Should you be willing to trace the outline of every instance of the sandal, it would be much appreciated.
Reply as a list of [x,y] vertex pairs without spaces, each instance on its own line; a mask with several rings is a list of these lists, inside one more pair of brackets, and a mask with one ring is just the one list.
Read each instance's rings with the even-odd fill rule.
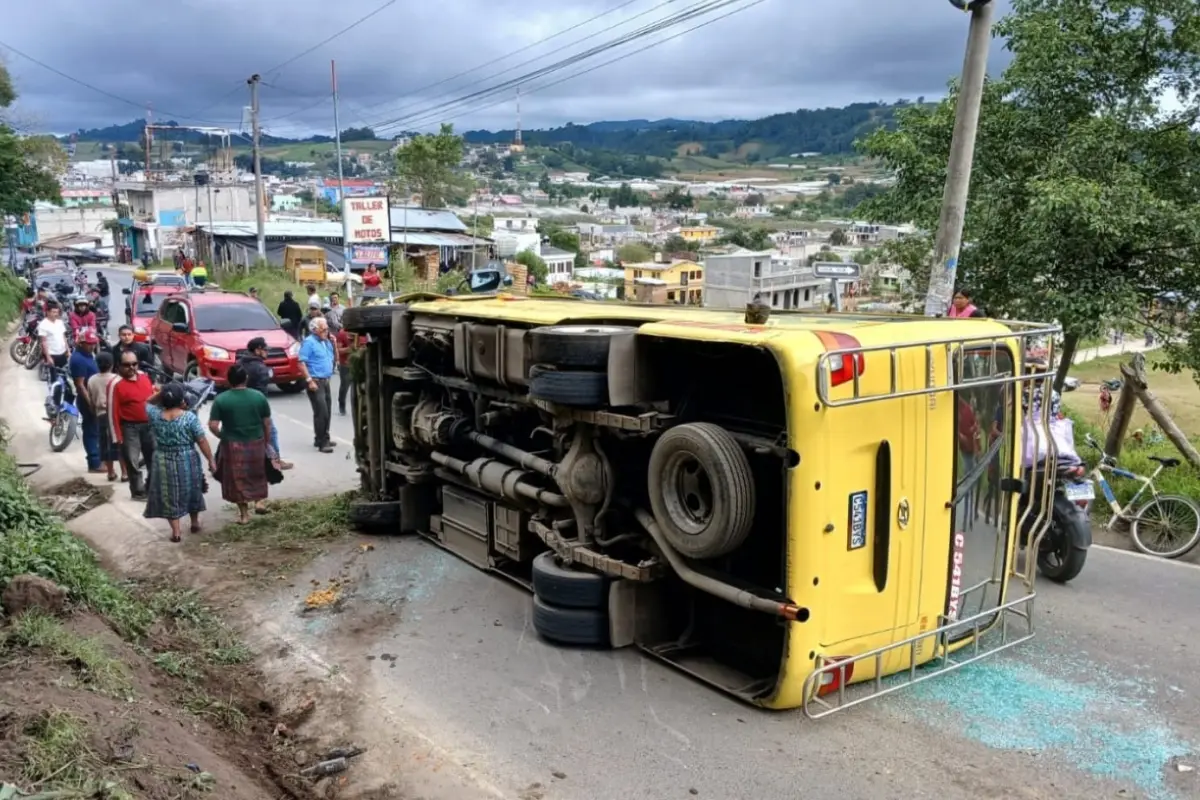
[[170,541],[174,543],[178,543],[182,542],[182,536],[174,534],[170,536]]
[[109,473],[107,476],[107,480],[110,482],[114,482],[118,480],[118,475],[115,473]]

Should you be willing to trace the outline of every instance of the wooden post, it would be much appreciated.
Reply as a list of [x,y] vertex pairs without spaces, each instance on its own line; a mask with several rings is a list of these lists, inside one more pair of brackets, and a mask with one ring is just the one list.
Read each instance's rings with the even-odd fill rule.
[[1114,409],[1104,446],[1104,451],[1107,455],[1115,457],[1119,456],[1130,425],[1137,397],[1130,380],[1124,380]]
[[1151,417],[1180,452],[1193,466],[1200,468],[1200,452],[1195,448],[1148,387],[1144,369],[1144,354],[1136,353],[1129,365],[1121,365],[1121,370],[1126,386],[1130,386]]

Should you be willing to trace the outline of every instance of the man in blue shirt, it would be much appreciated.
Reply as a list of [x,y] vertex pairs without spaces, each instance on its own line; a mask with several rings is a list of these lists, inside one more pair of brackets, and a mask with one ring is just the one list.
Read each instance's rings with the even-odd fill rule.
[[73,384],[75,400],[81,414],[81,436],[85,450],[88,472],[96,474],[105,472],[101,464],[100,441],[97,412],[91,406],[86,381],[100,372],[94,354],[100,340],[92,328],[83,328],[77,333],[76,347],[68,362],[68,370]]
[[330,338],[328,324],[324,318],[316,317],[309,322],[309,336],[304,339],[298,356],[307,386],[307,394],[313,411],[314,445],[323,453],[333,453],[333,443],[330,437],[332,399],[330,383],[335,367],[335,352],[333,343]]

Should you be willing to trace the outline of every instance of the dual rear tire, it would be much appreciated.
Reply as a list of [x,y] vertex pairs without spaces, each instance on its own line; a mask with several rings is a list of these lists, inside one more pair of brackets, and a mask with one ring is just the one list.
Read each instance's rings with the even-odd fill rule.
[[583,571],[560,565],[552,552],[546,552],[535,558],[532,565],[533,602],[532,621],[535,632],[547,641],[558,644],[577,646],[606,647],[610,643],[608,605],[609,580],[598,574]]

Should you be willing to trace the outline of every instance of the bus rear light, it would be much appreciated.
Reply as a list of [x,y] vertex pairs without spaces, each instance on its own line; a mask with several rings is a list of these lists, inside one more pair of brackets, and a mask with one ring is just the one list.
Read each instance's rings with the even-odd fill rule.
[[824,696],[836,692],[850,683],[854,670],[854,662],[846,661],[846,657],[827,657],[825,665],[841,664],[835,668],[831,668],[821,674],[820,685],[817,692],[817,696]]
[[[834,353],[827,359],[830,372],[830,384],[832,388],[854,381],[857,374],[860,378],[865,373],[865,356],[860,352],[851,354],[839,353]],[[832,351],[852,349],[860,346],[859,341],[850,335],[838,332],[826,331],[815,331],[816,335],[827,351]]]

